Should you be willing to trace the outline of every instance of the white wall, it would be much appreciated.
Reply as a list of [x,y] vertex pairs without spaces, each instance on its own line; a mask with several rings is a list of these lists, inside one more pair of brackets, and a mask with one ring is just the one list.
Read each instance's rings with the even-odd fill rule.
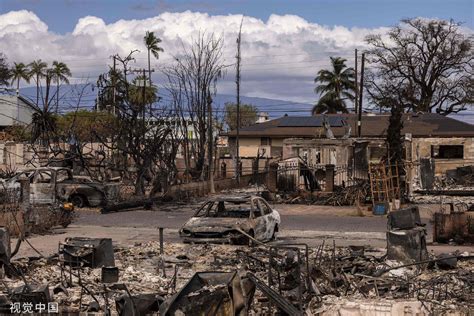
[[15,96],[4,95],[0,95],[0,126],[9,126],[21,124],[26,125],[30,124],[31,122],[32,115],[34,111],[31,107]]

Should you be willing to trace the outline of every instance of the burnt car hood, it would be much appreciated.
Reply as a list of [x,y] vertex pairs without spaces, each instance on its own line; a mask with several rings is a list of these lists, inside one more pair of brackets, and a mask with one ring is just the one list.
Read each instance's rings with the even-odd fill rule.
[[235,218],[226,218],[196,217],[192,217],[182,228],[194,232],[207,232],[211,231],[216,232],[221,232],[237,227],[242,227],[248,224],[249,219]]

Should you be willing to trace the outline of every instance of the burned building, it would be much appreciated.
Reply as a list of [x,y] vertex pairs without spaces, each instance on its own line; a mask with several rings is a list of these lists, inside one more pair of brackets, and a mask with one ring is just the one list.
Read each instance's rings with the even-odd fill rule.
[[[356,114],[339,114],[319,115],[308,117],[297,117],[287,116],[242,128],[239,135],[240,139],[239,153],[241,157],[255,156],[263,150],[268,157],[281,160],[281,168],[294,170],[302,161],[308,168],[323,169],[327,165],[335,165],[335,184],[346,184],[354,177],[360,177],[367,172],[369,164],[386,160],[388,155],[386,141],[390,114],[362,114],[360,135],[358,135],[358,119]],[[403,117],[403,130],[407,183],[410,183],[409,192],[416,195],[419,191],[432,189],[435,182],[455,173],[456,168],[474,165],[474,125],[434,113],[405,113]],[[230,146],[235,143],[236,131],[228,132]],[[296,185],[304,186],[304,180],[299,173]]]

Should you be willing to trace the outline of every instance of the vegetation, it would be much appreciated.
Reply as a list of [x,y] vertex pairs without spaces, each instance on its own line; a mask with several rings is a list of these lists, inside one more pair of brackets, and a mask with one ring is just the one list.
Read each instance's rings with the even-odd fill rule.
[[320,95],[320,99],[313,108],[312,113],[314,114],[327,113],[348,112],[346,101],[353,101],[355,97],[354,95],[355,89],[355,77],[353,68],[348,68],[345,63],[347,60],[339,57],[330,57],[332,68],[331,70],[322,69],[318,72],[318,76],[314,80],[317,85],[314,91]]
[[46,71],[48,66],[46,62],[44,62],[40,59],[39,59],[29,64],[30,71],[29,76],[35,78],[36,86],[36,105],[40,104],[39,103],[39,95],[40,79],[44,78],[46,75]]
[[38,141],[44,146],[48,146],[52,140],[58,139],[56,134],[57,126],[57,119],[55,115],[46,109],[39,109],[32,114],[31,131],[31,142],[34,143]]
[[6,59],[2,53],[0,53],[0,87],[3,86],[7,86],[9,85],[9,81],[11,74],[10,75],[10,70],[7,63]]
[[[129,64],[133,59],[133,50],[127,57],[116,56],[122,70],[111,71],[100,76],[97,84],[99,89],[99,102],[108,102],[98,107],[105,108],[110,104],[114,113],[113,122],[105,135],[95,131],[95,136],[104,147],[120,154],[121,159],[114,162],[114,168],[122,170],[124,177],[134,181],[136,195],[145,195],[145,182],[160,182],[156,180],[164,177],[168,183],[168,178],[174,176],[176,172],[175,159],[177,151],[177,143],[171,127],[166,118],[167,113],[165,108],[159,109],[154,113],[153,111],[147,116],[148,120],[156,122],[156,124],[146,124],[143,109],[143,102],[142,93],[143,85],[137,86],[139,80],[144,81],[145,78],[139,76],[130,82],[124,74],[129,68]],[[156,100],[156,89],[147,87],[146,94],[147,101]],[[128,167],[129,158],[132,162],[133,172]]]
[[59,104],[59,87],[61,82],[63,82],[67,84],[69,84],[68,76],[69,77],[71,77],[71,72],[69,68],[65,63],[56,61],[53,61],[53,68],[51,69],[51,73],[56,83],[56,112],[57,112]]
[[97,134],[105,138],[112,137],[111,132],[112,134],[114,124],[116,124],[114,116],[106,112],[97,113],[97,112],[84,109],[56,116],[57,133],[62,136],[62,138],[66,140],[73,139],[78,142],[84,143],[89,142],[98,142]]
[[[222,78],[226,67],[222,58],[223,46],[223,39],[212,34],[207,35],[201,34],[194,41],[190,49],[185,49],[175,63],[164,71],[168,81],[166,87],[172,97],[173,110],[179,118],[179,128],[183,137],[186,172],[194,178],[208,179],[213,172],[205,172],[213,168],[210,159],[214,148],[213,129],[216,125],[213,121],[213,108],[212,99],[216,92],[218,80]],[[194,137],[189,137],[191,130]]]
[[16,82],[17,86],[16,88],[17,94],[19,94],[19,90],[20,80],[25,80],[28,84],[30,80],[30,72],[27,66],[23,63],[16,63],[15,61],[14,66],[11,70],[11,85],[12,85]]
[[403,108],[396,104],[391,107],[391,114],[389,120],[389,124],[387,132],[387,141],[389,157],[389,160],[392,165],[398,164],[401,167],[404,158],[403,151],[403,141],[402,136],[403,122],[402,118]]
[[[240,127],[249,126],[255,123],[258,117],[258,107],[248,104],[240,104]],[[237,128],[237,105],[234,103],[226,103],[225,108],[225,114],[224,121],[227,126],[229,130],[233,130]]]
[[452,21],[436,20],[428,20],[420,18],[402,20],[401,25],[394,27],[388,32],[388,36],[374,35],[369,36],[365,39],[371,47],[368,60],[370,64],[368,73],[365,79],[367,83],[366,87],[372,102],[381,108],[391,108],[395,103],[407,111],[435,112],[445,115],[466,109],[466,105],[474,103],[474,88],[473,69],[474,61],[473,40],[459,30],[459,24]]
[[129,88],[129,94],[131,103],[138,105],[140,109],[144,110],[147,105],[151,105],[157,101],[158,101],[157,90],[156,86],[150,86],[146,85],[147,78],[144,76],[138,76],[133,79]]
[[150,52],[157,59],[159,59],[159,52],[163,52],[164,50],[160,47],[158,46],[161,41],[161,39],[155,36],[153,31],[151,32],[147,31],[145,36],[144,39],[145,46],[147,47],[148,57],[148,65],[149,79],[149,83],[150,87],[152,85],[151,76],[151,69],[150,56]]

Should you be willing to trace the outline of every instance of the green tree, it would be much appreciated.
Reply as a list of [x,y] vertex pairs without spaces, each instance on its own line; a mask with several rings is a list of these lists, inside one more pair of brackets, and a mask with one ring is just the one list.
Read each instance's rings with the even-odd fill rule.
[[9,80],[11,76],[10,70],[7,63],[6,59],[2,53],[0,53],[0,87],[3,86],[8,86],[9,84]]
[[317,85],[315,89],[315,92],[320,95],[320,99],[313,108],[312,112],[313,114],[326,113],[335,113],[339,111],[347,113],[347,109],[346,100],[354,101],[355,95],[355,78],[354,69],[346,66],[346,59],[339,57],[330,57],[332,68],[331,70],[323,69],[319,71],[317,77],[313,80]]
[[[143,87],[146,83],[146,76],[138,76],[132,80],[132,83],[129,88],[129,101],[134,105],[138,107],[143,110],[146,106],[152,104],[158,100],[157,94],[157,90],[155,86],[147,86]],[[145,90],[145,93],[142,91]]]
[[36,105],[39,106],[39,95],[40,79],[45,77],[46,75],[47,63],[42,61],[41,59],[38,59],[29,64],[30,72],[30,77],[34,77],[36,82]]
[[101,137],[106,138],[111,137],[111,132],[113,129],[114,124],[116,124],[114,116],[106,112],[100,112],[100,114],[94,111],[84,110],[80,110],[73,112],[69,112],[63,115],[58,115],[56,118],[57,132],[62,138],[67,139],[73,136],[78,142],[83,143],[95,141],[98,141],[97,135],[101,135]]
[[65,63],[56,61],[53,61],[53,65],[52,72],[53,77],[56,82],[56,111],[57,113],[59,102],[59,86],[61,82],[63,82],[67,84],[69,84],[69,82],[68,77],[72,76],[71,72],[69,68]]
[[51,139],[56,136],[57,124],[57,119],[55,115],[46,109],[38,109],[32,114],[31,131],[31,142],[34,143],[39,140],[41,144],[45,146],[48,145]]
[[23,63],[16,63],[15,61],[14,66],[11,70],[11,82],[12,86],[15,82],[17,83],[17,87],[16,92],[18,96],[19,94],[19,88],[20,80],[25,80],[28,84],[30,80],[30,72],[27,66]]
[[149,81],[150,87],[151,85],[151,70],[150,53],[152,53],[155,58],[159,60],[159,52],[164,52],[163,48],[159,47],[159,43],[161,43],[161,39],[155,36],[154,32],[151,32],[147,31],[145,36],[144,39],[145,46],[147,47],[148,57],[148,63]]
[[[240,127],[249,126],[255,124],[257,120],[258,114],[258,109],[256,106],[248,104],[240,104],[239,110],[240,114]],[[229,129],[229,130],[233,130],[237,128],[237,105],[234,103],[225,103],[225,115],[224,120]]]

